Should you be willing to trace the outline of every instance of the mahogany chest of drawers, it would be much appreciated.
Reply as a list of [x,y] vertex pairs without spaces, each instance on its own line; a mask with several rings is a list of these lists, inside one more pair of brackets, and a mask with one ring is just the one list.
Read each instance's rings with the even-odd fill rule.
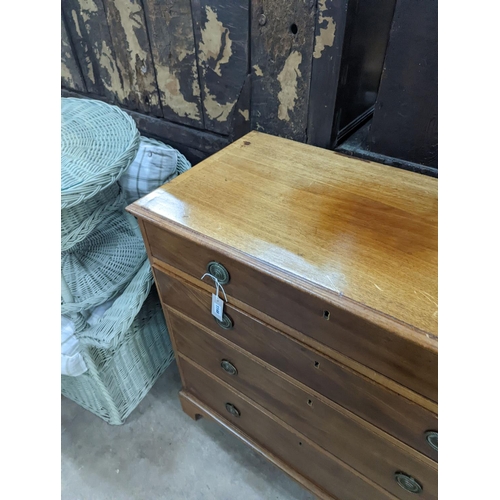
[[[256,132],[252,132],[127,208],[139,221],[177,357],[183,386],[180,395],[183,410],[195,419],[199,416],[211,417],[267,457],[320,498],[337,500],[437,498],[437,366],[437,179],[347,157],[329,151]],[[215,288],[213,277],[222,285],[223,313],[218,319],[211,313]]]

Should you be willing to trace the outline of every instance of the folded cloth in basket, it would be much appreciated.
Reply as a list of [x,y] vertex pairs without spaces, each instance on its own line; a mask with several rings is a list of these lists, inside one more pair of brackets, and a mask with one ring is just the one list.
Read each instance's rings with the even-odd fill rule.
[[[87,371],[87,366],[80,352],[80,345],[75,333],[75,326],[73,321],[66,316],[61,315],[61,374],[71,376],[79,376]],[[95,307],[85,319],[90,326],[94,326],[103,317],[105,312],[113,305],[115,298]]]
[[159,141],[141,136],[138,152],[134,160],[118,181],[126,198],[127,204],[130,204],[139,199],[145,196],[163,184],[172,180],[178,175],[192,167],[189,161],[177,150]]

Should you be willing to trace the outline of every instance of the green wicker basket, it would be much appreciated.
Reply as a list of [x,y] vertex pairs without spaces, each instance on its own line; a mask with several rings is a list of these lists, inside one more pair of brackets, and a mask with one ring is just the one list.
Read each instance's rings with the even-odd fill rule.
[[75,98],[62,98],[61,109],[61,208],[69,208],[91,198],[107,187],[116,182],[136,156],[139,145],[140,135],[133,119],[117,107],[96,100]]
[[92,345],[88,338],[84,344],[82,353],[88,368],[87,372],[77,377],[61,376],[61,390],[62,394],[111,424],[121,425],[148,392],[158,378],[174,359],[173,350],[158,297],[155,290],[153,289],[129,328],[121,335],[117,336],[116,341],[108,348]]
[[[111,214],[88,236],[81,242],[77,243],[68,251],[61,253],[61,266],[62,280],[66,283],[68,291],[61,304],[61,312],[65,315],[70,315],[84,311],[110,300],[122,291],[134,276],[147,258],[145,247],[135,218],[122,210]],[[71,295],[71,300],[66,299]]]
[[77,205],[67,208],[61,210],[61,251],[66,251],[85,239],[98,225],[109,217],[112,212],[118,211],[122,211],[126,205],[126,201],[118,183],[114,183],[93,197]]

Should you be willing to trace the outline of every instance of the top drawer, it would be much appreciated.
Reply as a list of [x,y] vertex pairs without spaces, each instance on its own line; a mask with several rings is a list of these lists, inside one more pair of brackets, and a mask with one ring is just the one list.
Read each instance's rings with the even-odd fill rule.
[[313,294],[305,289],[270,274],[238,259],[173,233],[144,220],[144,229],[152,256],[198,279],[205,273],[210,262],[219,262],[227,272],[229,280],[224,286],[226,293],[275,319],[332,348],[432,400],[437,402],[437,353],[409,339],[386,330],[380,326],[343,309],[331,301]]

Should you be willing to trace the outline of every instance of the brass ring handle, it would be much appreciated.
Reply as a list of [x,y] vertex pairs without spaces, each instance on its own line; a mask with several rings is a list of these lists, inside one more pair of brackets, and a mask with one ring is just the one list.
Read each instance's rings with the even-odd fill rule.
[[428,443],[430,447],[436,451],[438,451],[438,432],[436,431],[427,431],[425,434],[427,443]]
[[221,362],[221,368],[226,372],[231,375],[237,375],[238,373],[237,369],[236,368],[232,363],[227,360],[223,359]]
[[223,315],[223,319],[222,321],[217,318],[214,317],[215,320],[220,327],[224,329],[228,330],[232,329],[234,325],[233,322],[229,316],[225,313]]
[[239,417],[240,416],[240,412],[235,406],[230,403],[226,403],[225,405],[226,409],[229,413],[235,417]]
[[420,494],[423,490],[422,485],[414,478],[402,472],[395,472],[395,479],[399,486],[405,490],[411,493]]
[[226,268],[221,264],[215,261],[208,262],[208,264],[206,269],[208,273],[212,275],[216,278],[221,285],[229,284],[230,276]]

